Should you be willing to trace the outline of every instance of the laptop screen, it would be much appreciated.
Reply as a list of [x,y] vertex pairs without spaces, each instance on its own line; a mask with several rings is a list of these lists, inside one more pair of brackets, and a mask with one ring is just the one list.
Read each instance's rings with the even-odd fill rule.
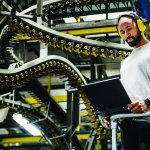
[[82,86],[88,98],[93,106],[93,107],[95,111],[106,112],[106,113],[109,112],[114,111],[118,109],[121,111],[120,109],[123,108],[124,110],[125,106],[127,109],[127,104],[131,103],[131,101],[124,88],[119,78],[120,77],[115,77],[117,78],[111,78],[95,82],[87,84]]

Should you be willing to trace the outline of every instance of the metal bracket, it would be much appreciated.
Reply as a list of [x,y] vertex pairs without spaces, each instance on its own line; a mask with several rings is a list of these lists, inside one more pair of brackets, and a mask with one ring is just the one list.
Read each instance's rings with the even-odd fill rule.
[[15,90],[11,91],[13,92],[10,92],[0,95],[0,102],[3,102],[1,103],[5,102],[11,104],[12,104],[13,109],[15,106],[15,105],[20,106],[27,108],[30,108],[31,110],[31,106],[28,104],[23,103],[20,101],[15,101]]
[[12,70],[13,69],[18,68],[23,64],[21,63],[20,65],[20,62],[16,62],[18,63],[13,63],[9,65],[8,70]]

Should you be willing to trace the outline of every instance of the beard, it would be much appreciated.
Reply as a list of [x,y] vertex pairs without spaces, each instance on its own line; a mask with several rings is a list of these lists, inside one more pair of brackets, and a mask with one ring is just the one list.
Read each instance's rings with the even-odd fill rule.
[[128,42],[128,38],[126,39],[126,43],[127,42],[129,46],[134,47],[135,46],[141,41],[142,37],[141,33],[142,32],[138,31],[138,36],[136,38],[132,36],[132,37],[128,37],[131,39],[132,38],[134,40],[130,42]]

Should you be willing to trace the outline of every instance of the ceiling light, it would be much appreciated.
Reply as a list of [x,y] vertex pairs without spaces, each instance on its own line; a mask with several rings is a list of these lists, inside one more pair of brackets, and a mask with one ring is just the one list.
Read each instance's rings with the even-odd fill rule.
[[[102,20],[106,20],[106,14],[95,14],[97,15],[93,15],[81,16],[81,19],[82,17],[84,21],[96,21],[100,20],[98,21]],[[108,13],[108,19],[113,19],[117,18],[121,15],[127,13],[128,12],[117,12],[115,13]],[[133,11],[128,11],[129,14],[130,13],[132,12],[133,14]]]
[[[95,21],[102,20],[106,20],[106,14],[95,14],[97,15],[93,15],[81,16],[80,19],[82,18],[84,21]],[[127,13],[125,12],[118,12],[114,13],[108,13],[108,19],[113,19],[118,18],[118,16]],[[69,17],[68,18],[64,18],[62,19],[66,22],[64,23],[76,23],[77,21],[78,20],[74,17]],[[128,13],[132,12],[134,11],[128,11]]]
[[13,119],[19,124],[23,127],[30,133],[35,136],[43,135],[42,134],[34,125],[29,123],[29,121],[20,114],[15,113],[14,115],[13,113]]
[[108,16],[109,19],[113,19],[117,18],[121,15],[129,13],[127,14],[132,13],[133,13],[133,11],[129,11],[127,12],[121,12],[109,13]]
[[82,16],[83,20],[86,21],[93,21],[102,20],[106,19],[106,15],[104,14],[95,14],[97,15],[92,15]]
[[77,22],[75,18],[74,17],[71,17],[67,18],[63,18],[66,24],[67,23],[73,23]]

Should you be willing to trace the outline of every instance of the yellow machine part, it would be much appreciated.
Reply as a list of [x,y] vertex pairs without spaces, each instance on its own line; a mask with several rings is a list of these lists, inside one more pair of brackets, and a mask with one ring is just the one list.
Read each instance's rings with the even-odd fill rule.
[[24,137],[10,138],[5,138],[1,139],[0,144],[3,144],[1,145],[5,144],[9,144],[22,143],[32,143],[41,142],[41,143],[45,141],[45,139],[43,137],[39,136],[35,136],[31,137]]
[[93,28],[83,29],[73,30],[63,31],[64,33],[74,35],[76,36],[79,35],[77,36],[81,35],[85,35],[100,34],[109,33],[113,33],[117,32],[116,27],[114,26],[109,26],[111,27],[107,27]]

